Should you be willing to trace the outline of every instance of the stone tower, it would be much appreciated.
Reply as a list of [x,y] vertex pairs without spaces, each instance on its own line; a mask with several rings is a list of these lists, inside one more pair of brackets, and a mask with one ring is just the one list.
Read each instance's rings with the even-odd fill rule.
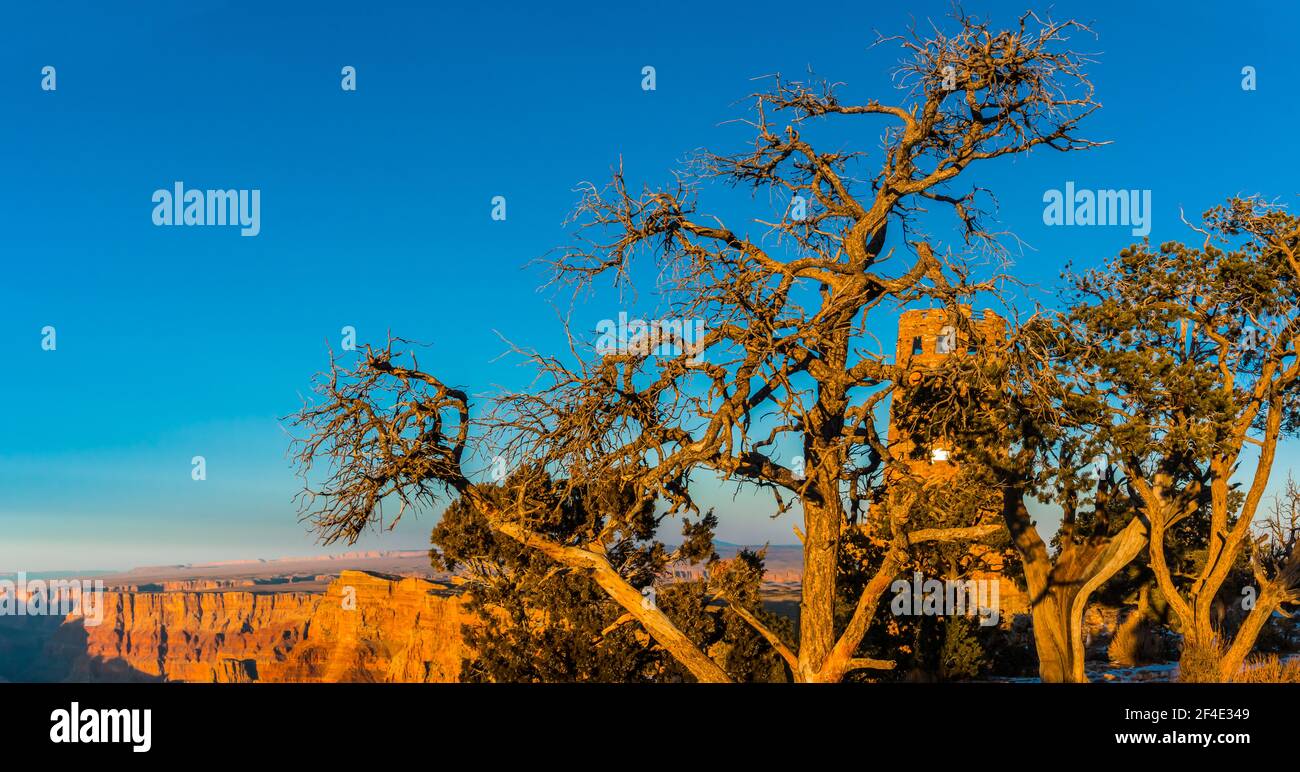
[[[969,307],[961,310],[969,324],[961,323],[950,309],[921,309],[904,311],[899,320],[895,362],[904,372],[903,383],[913,385],[920,383],[927,371],[940,365],[948,356],[968,356],[983,342],[1004,339],[1008,331],[1005,320],[989,309],[976,316]],[[937,482],[956,477],[959,462],[950,449],[938,446],[916,458],[916,445],[897,428],[891,414],[887,435],[889,446],[897,459],[903,459],[914,476]],[[970,550],[971,556],[980,560],[993,570],[972,574],[972,578],[997,581],[1003,622],[1008,622],[1013,615],[1026,612],[1028,608],[1028,597],[1012,580],[1001,573],[1003,562],[1001,554],[997,550],[975,543]],[[991,510],[979,518],[980,522],[996,522],[1001,516],[1001,511]]]
[[[968,355],[982,342],[1006,337],[1006,322],[991,310],[985,310],[979,317],[973,317],[970,308],[963,308],[963,313],[972,325],[959,324],[949,309],[906,310],[900,317],[895,362],[906,371],[903,382],[912,385],[920,382],[926,370],[939,366],[947,356]],[[951,460],[946,448],[933,448],[929,459],[909,462],[914,472],[928,476],[946,476],[951,474]],[[896,448],[900,456],[910,455],[914,446],[896,427],[891,415],[887,436],[891,448]],[[971,325],[976,333],[972,335],[965,329]]]

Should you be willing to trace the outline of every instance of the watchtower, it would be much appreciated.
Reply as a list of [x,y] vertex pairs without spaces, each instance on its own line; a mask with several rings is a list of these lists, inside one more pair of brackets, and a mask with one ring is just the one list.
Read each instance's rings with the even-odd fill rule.
[[[963,307],[957,312],[947,309],[921,309],[904,311],[899,320],[895,362],[904,372],[902,383],[896,391],[896,398],[908,387],[920,384],[927,374],[940,366],[948,356],[971,356],[982,346],[1005,338],[1007,334],[1006,320],[989,309],[976,316],[969,307]],[[936,443],[924,453],[918,454],[916,444],[896,427],[892,410],[887,437],[896,462],[903,462],[914,476],[929,482],[942,482],[956,477],[961,459],[952,449]],[[971,577],[999,582],[1000,605],[1004,620],[1028,610],[1028,596],[1003,574],[1004,562],[1001,552],[982,544],[972,544],[968,554],[992,570],[975,572]],[[979,516],[980,523],[998,522],[1001,516],[1000,508],[993,507]]]
[[[949,356],[970,355],[985,343],[1006,337],[1006,321],[990,309],[974,317],[970,308],[964,306],[960,312],[964,318],[959,320],[950,309],[919,309],[906,311],[900,316],[895,361],[905,372],[903,380],[905,385],[917,385],[925,376],[926,371],[938,367]],[[951,450],[934,446],[926,459],[908,461],[914,473],[946,476],[951,473]],[[896,428],[892,412],[887,437],[897,459],[913,457],[914,444]],[[921,466],[931,466],[931,471],[923,472]]]

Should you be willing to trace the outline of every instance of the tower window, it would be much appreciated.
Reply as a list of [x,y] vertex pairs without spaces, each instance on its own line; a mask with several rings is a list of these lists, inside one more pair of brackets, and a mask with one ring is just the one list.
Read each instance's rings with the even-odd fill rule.
[[953,327],[949,326],[945,326],[940,332],[936,342],[936,354],[952,354],[956,346],[956,333]]
[[911,353],[914,355],[918,355],[922,353],[923,349],[923,342],[921,336],[916,336],[912,342],[912,349]]

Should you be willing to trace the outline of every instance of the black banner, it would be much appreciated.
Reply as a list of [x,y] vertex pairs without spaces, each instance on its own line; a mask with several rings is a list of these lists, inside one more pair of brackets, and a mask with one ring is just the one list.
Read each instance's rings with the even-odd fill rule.
[[311,759],[374,758],[391,752],[433,761],[479,755],[485,760],[518,757],[561,762],[575,751],[596,753],[591,760],[627,753],[681,759],[683,744],[716,746],[717,752],[740,758],[806,758],[828,754],[923,753],[924,758],[991,758],[1028,751],[1100,764],[1112,753],[1181,757],[1191,753],[1229,753],[1247,757],[1295,749],[1294,689],[1283,685],[1114,684],[1085,686],[1002,684],[783,686],[756,687],[575,685],[183,684],[6,684],[2,723],[9,753],[20,749],[50,760],[76,755],[238,762]]

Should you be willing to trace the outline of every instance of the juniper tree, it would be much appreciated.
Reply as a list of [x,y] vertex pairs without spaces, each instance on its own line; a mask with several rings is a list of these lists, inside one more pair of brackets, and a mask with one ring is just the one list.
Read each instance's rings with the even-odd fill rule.
[[[1077,302],[1069,319],[1087,347],[1079,360],[1093,375],[1107,414],[1105,453],[1121,465],[1150,530],[1150,565],[1184,637],[1184,655],[1216,661],[1215,680],[1228,680],[1239,670],[1264,623],[1281,605],[1297,601],[1300,560],[1274,560],[1271,573],[1255,560],[1258,597],[1237,631],[1215,625],[1214,610],[1229,577],[1255,551],[1252,530],[1273,471],[1279,442],[1300,427],[1300,219],[1256,198],[1233,198],[1207,212],[1196,229],[1204,238],[1198,247],[1176,242],[1133,245],[1100,269],[1076,277]],[[1191,530],[1203,554],[1186,579],[1172,562],[1182,551],[1169,537],[1179,529]]]

